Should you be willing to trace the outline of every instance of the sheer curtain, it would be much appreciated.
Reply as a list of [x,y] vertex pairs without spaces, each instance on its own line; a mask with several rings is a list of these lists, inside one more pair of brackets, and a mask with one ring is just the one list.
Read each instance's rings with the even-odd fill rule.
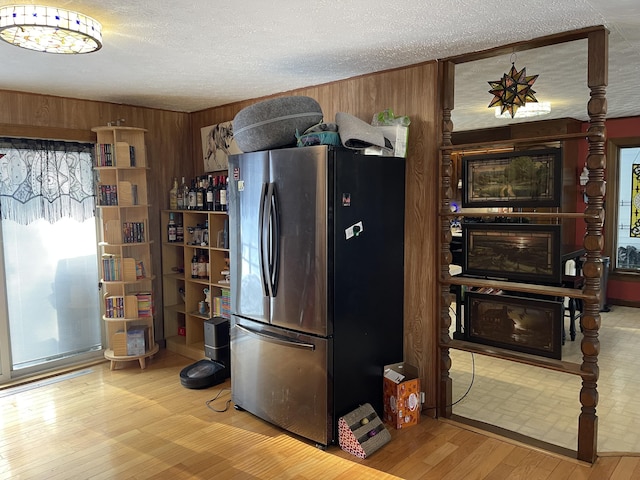
[[92,160],[92,146],[86,144],[41,140],[11,139],[0,139],[0,203],[2,211],[2,219],[9,219],[25,226],[36,220],[43,219],[52,224],[65,217],[82,221],[94,216]]
[[13,139],[0,139],[0,207],[5,268],[3,272],[7,293],[12,370],[29,369],[53,362],[67,363],[71,356],[101,350],[100,309],[99,305],[92,163],[92,145],[56,141]]

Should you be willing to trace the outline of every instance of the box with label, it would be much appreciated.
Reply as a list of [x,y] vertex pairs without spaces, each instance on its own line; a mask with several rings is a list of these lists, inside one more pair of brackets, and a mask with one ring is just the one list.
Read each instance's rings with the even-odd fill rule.
[[388,365],[384,367],[383,389],[383,411],[384,421],[398,429],[405,428],[419,423],[421,411],[421,402],[420,381],[417,368],[409,364],[399,363]]

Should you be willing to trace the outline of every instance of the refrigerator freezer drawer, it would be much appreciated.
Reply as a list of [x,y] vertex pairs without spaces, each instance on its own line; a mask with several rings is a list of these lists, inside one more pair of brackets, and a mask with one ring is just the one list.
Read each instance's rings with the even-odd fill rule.
[[292,332],[234,317],[231,329],[231,353],[232,399],[235,405],[273,424],[323,445],[327,445],[333,441],[333,419],[330,411],[327,364],[329,340]]

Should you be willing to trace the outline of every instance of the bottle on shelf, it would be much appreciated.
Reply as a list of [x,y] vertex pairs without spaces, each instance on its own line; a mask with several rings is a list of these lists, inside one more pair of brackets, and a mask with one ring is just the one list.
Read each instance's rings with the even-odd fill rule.
[[194,253],[191,262],[191,278],[198,278],[198,257],[197,250],[194,249]]
[[221,175],[219,185],[220,207],[220,211],[227,211],[227,186],[228,178]]
[[208,179],[208,184],[206,192],[206,201],[205,203],[207,211],[214,211],[215,190],[216,186],[213,178],[210,174]]
[[168,238],[168,242],[172,243],[177,241],[177,226],[176,226],[173,213],[169,213],[169,219],[167,228]]
[[219,211],[221,210],[220,203],[220,177],[216,175],[216,188],[214,192],[214,209],[215,211]]
[[197,199],[195,183],[195,179],[192,179],[191,184],[191,186],[188,193],[188,209],[191,210],[196,210],[197,206]]
[[174,177],[173,180],[172,186],[169,192],[169,208],[173,210],[177,209],[177,202],[178,186],[177,177]]
[[182,186],[184,183],[184,177],[182,177],[182,183],[177,189],[177,209],[180,210],[184,209],[184,191]]
[[205,222],[204,226],[202,230],[202,245],[204,246],[208,246],[210,237],[209,236],[209,231],[208,220],[205,220]]
[[176,242],[183,243],[184,241],[184,230],[182,218],[182,214],[178,214],[176,222]]
[[180,189],[182,190],[183,202],[183,206],[180,208],[185,209],[185,210],[189,208],[189,187],[187,183],[186,185],[185,178],[183,175]]
[[198,257],[197,266],[197,273],[199,279],[207,279],[207,272],[208,260],[207,256],[202,249]]
[[204,201],[206,193],[206,191],[204,187],[204,182],[202,179],[198,179],[198,185],[196,191],[196,205],[197,203],[196,210],[200,211],[204,210]]

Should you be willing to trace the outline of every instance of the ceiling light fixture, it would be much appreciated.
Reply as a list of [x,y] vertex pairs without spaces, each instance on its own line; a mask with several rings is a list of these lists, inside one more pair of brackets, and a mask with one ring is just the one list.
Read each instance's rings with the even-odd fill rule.
[[509,111],[503,111],[501,106],[495,106],[495,118],[524,118],[543,115],[549,114],[551,111],[551,106],[550,102],[538,102],[536,103],[528,103],[523,106],[519,107],[513,116]]
[[526,75],[526,67],[518,72],[515,66],[515,53],[512,57],[512,67],[508,73],[504,73],[502,79],[488,82],[491,87],[490,93],[495,96],[488,106],[490,108],[497,106],[501,107],[501,113],[508,112],[513,119],[519,108],[524,106],[528,102],[538,102],[534,95],[535,91],[531,88],[539,75],[529,76]]
[[99,50],[102,46],[101,24],[89,16],[62,8],[34,5],[9,5],[0,7],[0,38],[10,44],[32,50],[49,53],[75,54],[80,53],[88,53]]

